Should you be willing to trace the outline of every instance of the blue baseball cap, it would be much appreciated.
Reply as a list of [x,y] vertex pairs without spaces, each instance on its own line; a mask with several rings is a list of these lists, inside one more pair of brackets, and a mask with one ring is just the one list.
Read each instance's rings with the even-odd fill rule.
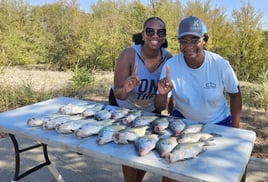
[[186,35],[192,35],[198,37],[202,37],[206,32],[207,34],[207,29],[205,23],[200,19],[194,16],[189,16],[181,21],[179,25],[178,32],[178,39],[179,39]]

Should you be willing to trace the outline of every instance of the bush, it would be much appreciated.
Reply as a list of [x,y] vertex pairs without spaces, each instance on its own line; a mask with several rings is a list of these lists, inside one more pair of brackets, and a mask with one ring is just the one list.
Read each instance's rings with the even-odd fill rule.
[[90,71],[86,68],[84,67],[80,68],[76,67],[74,73],[74,74],[72,78],[73,84],[75,87],[81,88],[86,87],[92,87],[90,86],[94,85],[95,79],[91,71]]

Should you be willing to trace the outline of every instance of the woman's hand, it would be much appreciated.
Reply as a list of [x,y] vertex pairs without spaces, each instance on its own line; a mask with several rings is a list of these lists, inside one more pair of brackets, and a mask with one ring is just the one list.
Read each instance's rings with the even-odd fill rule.
[[171,83],[170,76],[170,72],[169,67],[170,66],[166,65],[166,77],[165,77],[162,79],[158,81],[158,90],[160,95],[165,95],[169,93],[173,88],[172,81]]
[[141,83],[141,82],[138,76],[137,75],[138,69],[138,65],[136,64],[132,72],[132,73],[126,80],[123,87],[124,87],[125,92],[128,93],[132,91],[135,87],[140,85]]

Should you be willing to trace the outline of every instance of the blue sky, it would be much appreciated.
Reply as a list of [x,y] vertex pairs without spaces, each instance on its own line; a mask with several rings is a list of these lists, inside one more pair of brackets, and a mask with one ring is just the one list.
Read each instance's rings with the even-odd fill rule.
[[[227,15],[229,15],[230,16],[233,9],[240,9],[241,3],[240,5],[240,0],[212,0],[211,3],[213,6],[217,7],[221,7],[225,8]],[[254,6],[255,10],[255,12],[261,12],[263,13],[263,17],[262,21],[265,23],[264,28],[267,29],[268,29],[268,1],[266,0],[249,0],[252,5]],[[88,11],[89,8],[91,3],[94,3],[98,1],[96,0],[78,0],[82,10]],[[56,1],[57,0],[25,0],[28,2],[33,5],[38,5],[48,3],[52,3]],[[141,0],[142,3],[148,4],[150,0]],[[182,0],[180,1],[184,4],[188,1],[186,0]],[[204,1],[206,0],[202,0],[200,1]]]

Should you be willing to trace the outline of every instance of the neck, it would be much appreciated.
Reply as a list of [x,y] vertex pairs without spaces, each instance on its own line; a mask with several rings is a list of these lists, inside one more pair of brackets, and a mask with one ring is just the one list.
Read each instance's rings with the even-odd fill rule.
[[153,50],[155,49],[151,49],[143,45],[142,48],[142,53],[140,54],[144,55],[142,56],[147,58],[149,59],[153,58],[152,59],[157,57],[158,55],[159,57],[159,53],[161,56],[161,50],[159,49]]

